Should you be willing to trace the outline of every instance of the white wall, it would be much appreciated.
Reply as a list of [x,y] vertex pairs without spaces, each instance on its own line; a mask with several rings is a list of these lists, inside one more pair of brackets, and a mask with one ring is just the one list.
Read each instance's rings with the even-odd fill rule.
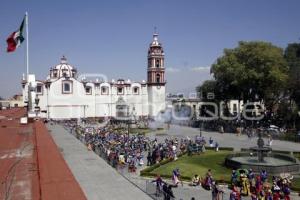
[[154,117],[158,115],[161,111],[165,110],[166,106],[165,95],[165,87],[163,86],[148,86],[148,90],[149,108],[149,115],[152,117]]
[[[100,85],[96,87],[94,83],[88,83],[85,85],[91,87],[92,91],[90,95],[86,93],[83,83],[73,78],[68,79],[73,84],[72,93],[68,94],[62,94],[62,84],[65,78],[60,78],[52,82],[48,90],[44,84],[43,87],[43,92],[38,95],[39,100],[39,105],[41,109],[41,117],[48,118],[46,117],[57,119],[79,118],[90,117],[116,117],[116,103],[121,96],[130,107],[129,113],[137,116],[148,116],[149,112],[148,107],[148,101],[147,84],[133,83],[123,85],[124,94],[118,94],[117,89],[120,85],[113,83],[100,83]],[[101,94],[101,87],[105,87],[104,86],[108,88],[108,94]],[[134,87],[137,87],[139,91],[136,95],[132,92]],[[23,89],[23,93],[25,96],[25,89]],[[42,82],[38,82],[39,84],[43,84]],[[133,111],[133,107],[135,107],[135,111]]]

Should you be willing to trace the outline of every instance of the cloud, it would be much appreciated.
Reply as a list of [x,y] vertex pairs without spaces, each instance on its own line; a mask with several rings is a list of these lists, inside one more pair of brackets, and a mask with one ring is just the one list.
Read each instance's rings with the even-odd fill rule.
[[190,68],[190,71],[196,72],[205,71],[209,71],[210,70],[210,66],[200,66],[198,67],[194,67]]
[[173,73],[180,72],[180,69],[176,68],[169,67],[165,69],[167,70],[165,71]]

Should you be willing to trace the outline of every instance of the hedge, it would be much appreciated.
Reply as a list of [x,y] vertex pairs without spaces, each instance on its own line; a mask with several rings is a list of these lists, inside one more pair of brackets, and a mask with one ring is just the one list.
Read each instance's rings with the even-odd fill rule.
[[[232,147],[219,147],[219,150],[230,151],[234,151],[234,148]],[[215,147],[205,146],[205,149],[208,150],[215,150]]]

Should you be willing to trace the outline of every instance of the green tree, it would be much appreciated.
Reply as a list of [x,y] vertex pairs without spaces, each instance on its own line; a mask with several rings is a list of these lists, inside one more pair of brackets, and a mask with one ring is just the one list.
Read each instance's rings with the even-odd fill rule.
[[196,90],[197,92],[200,96],[201,97],[205,100],[207,100],[207,97],[208,93],[214,93],[216,95],[218,93],[217,88],[217,84],[216,86],[217,82],[214,80],[207,80],[205,81],[200,85],[196,87]]
[[291,99],[295,101],[298,107],[300,107],[300,43],[292,43],[287,46],[287,47],[284,54],[285,58],[286,59],[289,66],[289,72],[288,87],[288,91],[289,89]]
[[217,83],[218,90],[223,94],[224,100],[234,98],[246,101],[249,100],[253,101],[256,100],[264,100],[266,106],[269,110],[273,108],[274,105],[278,103],[283,94],[288,78],[288,65],[284,58],[283,49],[266,42],[258,41],[247,42],[241,41],[237,47],[233,49],[225,49],[223,56],[219,57],[213,65],[211,70]]

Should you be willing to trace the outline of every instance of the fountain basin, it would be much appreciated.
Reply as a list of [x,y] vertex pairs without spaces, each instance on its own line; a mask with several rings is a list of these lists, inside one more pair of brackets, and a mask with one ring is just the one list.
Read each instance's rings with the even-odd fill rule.
[[257,159],[257,152],[251,153],[253,152],[241,152],[228,155],[225,159],[225,165],[228,167],[235,169],[243,168],[250,169],[250,168],[255,172],[262,172],[260,171],[265,170],[270,174],[277,175],[281,173],[289,173],[294,174],[299,173],[300,169],[300,165],[299,160],[293,157],[292,155],[276,153],[267,153],[267,150],[264,154],[264,161],[260,163]]

